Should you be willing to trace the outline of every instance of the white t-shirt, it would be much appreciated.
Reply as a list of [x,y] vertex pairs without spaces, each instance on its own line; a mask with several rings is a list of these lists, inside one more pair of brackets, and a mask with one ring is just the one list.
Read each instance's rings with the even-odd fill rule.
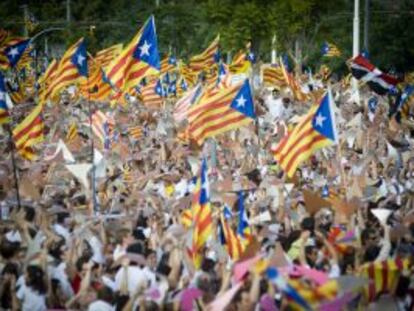
[[98,300],[91,303],[88,308],[88,311],[114,311],[115,309],[115,307],[106,302],[101,300]]
[[115,249],[113,253],[113,260],[116,261],[121,257],[126,254],[126,252],[125,248],[118,244]]
[[59,235],[63,237],[67,243],[68,240],[69,242],[70,237],[70,233],[68,229],[63,226],[59,224],[54,224],[53,227],[54,232]]
[[285,112],[285,107],[283,106],[283,102],[282,98],[276,98],[275,100],[271,94],[266,100],[265,102],[269,111],[269,112],[274,119],[282,120],[284,118]]
[[156,285],[156,274],[147,266],[142,269],[143,273],[144,271],[145,276],[150,282],[150,287]]
[[[128,291],[131,296],[135,293],[138,288],[138,284],[147,285],[144,283],[148,282],[148,280],[143,270],[140,268],[136,266],[129,266],[127,267],[120,267],[115,276],[115,283],[116,289],[118,292],[121,288],[121,287],[123,280],[124,275],[126,275],[127,279],[127,281]],[[125,274],[123,269],[127,269],[127,273]]]
[[22,311],[42,311],[47,310],[46,303],[46,296],[38,293],[34,291],[29,287],[28,287],[24,284],[22,284],[18,290],[16,294],[17,298],[22,302]]
[[50,273],[52,276],[52,278],[57,279],[60,283],[61,288],[63,293],[64,293],[65,297],[69,298],[73,296],[74,294],[73,289],[69,281],[66,271],[66,264],[65,262],[61,262],[58,266],[54,267],[52,267]]

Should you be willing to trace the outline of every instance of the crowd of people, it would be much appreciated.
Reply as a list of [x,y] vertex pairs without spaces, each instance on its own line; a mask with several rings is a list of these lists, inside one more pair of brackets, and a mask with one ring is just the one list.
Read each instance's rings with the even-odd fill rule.
[[[414,310],[414,282],[412,268],[414,249],[414,163],[412,126],[408,120],[401,124],[388,116],[393,99],[375,95],[366,85],[361,87],[357,98],[350,87],[338,81],[322,81],[322,77],[316,75],[313,82],[303,80],[304,92],[313,95],[305,102],[297,102],[288,87],[274,88],[255,82],[254,102],[257,120],[249,125],[210,139],[201,147],[186,139],[185,125],[173,122],[174,100],[169,98],[160,109],[150,109],[132,99],[128,105],[113,108],[113,116],[119,136],[108,149],[95,140],[95,146],[103,155],[103,173],[95,175],[96,185],[86,185],[67,170],[65,156],[52,157],[59,139],[63,139],[77,163],[91,162],[91,137],[88,126],[78,128],[78,135],[72,139],[64,140],[72,122],[88,123],[88,102],[82,99],[63,98],[61,104],[47,107],[44,117],[47,135],[37,162],[28,162],[18,158],[20,207],[17,203],[15,183],[9,150],[1,156],[1,179],[0,310],[87,310],[91,311],[130,310]],[[288,178],[274,160],[272,149],[326,91],[328,83],[332,88],[340,143],[320,150],[298,169],[294,177]],[[201,165],[201,158],[207,159],[213,226],[212,233],[202,251],[201,267],[196,268],[189,252],[192,244],[192,221],[185,221],[186,212],[191,211],[194,183]],[[229,226],[236,233],[241,219],[240,203],[245,207],[248,232],[243,238],[238,256],[229,253],[229,246],[220,237],[222,213],[226,212]],[[143,131],[141,137],[130,137],[128,129],[139,125]],[[109,105],[94,103],[96,109],[109,110]],[[369,99],[377,102],[375,112],[368,105]]]

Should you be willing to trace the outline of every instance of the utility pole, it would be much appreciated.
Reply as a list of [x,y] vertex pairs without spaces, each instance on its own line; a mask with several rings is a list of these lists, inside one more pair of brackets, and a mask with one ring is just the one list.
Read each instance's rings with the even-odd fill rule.
[[370,0],[365,0],[364,19],[364,43],[363,41],[365,51],[369,52],[369,32],[370,14]]
[[[359,0],[354,0],[354,9],[353,30],[353,57],[354,57],[358,56],[360,48],[360,33],[359,29],[360,25],[359,18]],[[352,78],[352,92],[354,95],[358,105],[359,105],[359,96],[358,81],[354,78]]]
[[360,33],[359,29],[360,25],[359,16],[359,5],[360,1],[358,0],[354,0],[354,10],[353,29],[353,57],[355,57],[359,54],[360,44]]
[[29,5],[26,4],[22,5],[24,21],[24,37],[28,37],[29,34],[27,22],[29,18],[28,6]]
[[66,0],[66,21],[68,25],[71,21],[71,0]]
[[271,64],[276,64],[277,62],[277,48],[276,50],[277,37],[275,33],[272,39],[272,43],[271,60]]
[[156,7],[159,7],[160,3],[160,0],[155,0],[155,3]]

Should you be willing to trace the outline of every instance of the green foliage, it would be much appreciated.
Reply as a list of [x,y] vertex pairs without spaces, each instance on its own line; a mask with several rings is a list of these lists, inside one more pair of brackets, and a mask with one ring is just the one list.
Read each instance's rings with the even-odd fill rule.
[[[157,0],[134,1],[126,0],[71,0],[71,24],[66,23],[66,0],[50,0],[46,1],[28,0],[29,10],[41,22],[36,32],[52,27],[64,27],[65,31],[48,34],[49,42],[67,46],[83,36],[88,40],[88,50],[93,53],[118,42],[128,43],[137,31],[151,14],[155,15],[160,50],[163,55],[171,51],[179,57],[187,58],[204,50],[211,40],[219,33],[221,37],[221,47],[223,53],[229,52],[233,54],[251,40],[254,51],[265,61],[269,61],[272,36],[277,35],[277,48],[279,52],[285,51],[293,53],[295,41],[298,41],[302,49],[305,64],[315,67],[327,62],[334,69],[342,70],[345,61],[352,56],[352,33],[353,1],[349,0],[328,1],[324,0]],[[410,0],[401,0],[394,2],[371,0],[370,51],[372,62],[384,70],[392,68],[402,71],[414,70],[414,33],[411,28],[414,23],[414,2]],[[7,0],[0,2],[0,26],[21,35],[23,30],[23,12],[17,1]],[[325,40],[337,45],[342,52],[342,57],[334,60],[327,60],[320,57],[320,47]],[[363,15],[364,1],[361,1],[361,38],[363,35]],[[37,43],[42,45],[42,39]]]

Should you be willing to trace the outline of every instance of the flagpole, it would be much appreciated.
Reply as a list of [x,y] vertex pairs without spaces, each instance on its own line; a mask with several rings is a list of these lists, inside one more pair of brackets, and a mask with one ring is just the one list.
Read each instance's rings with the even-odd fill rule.
[[90,97],[91,91],[89,87],[89,74],[87,77],[88,97],[88,108],[89,118],[91,146],[92,170],[91,168],[92,192],[92,200],[93,210],[96,214],[99,212],[98,207],[96,203],[96,199],[95,195],[96,191],[95,179],[95,173],[94,152],[94,140],[93,136],[92,119],[92,108],[91,95]]
[[[353,57],[354,57],[358,56],[360,47],[360,33],[359,29],[360,25],[359,18],[359,7],[360,1],[358,0],[354,0],[354,8],[353,29]],[[352,90],[353,94],[357,94],[357,95],[358,107],[359,105],[359,96],[358,81],[353,76],[352,81]]]
[[16,193],[16,197],[18,209],[22,208],[21,207],[21,203],[19,191],[19,186],[17,172],[17,168],[15,158],[15,149],[14,145],[12,132],[10,126],[11,125],[7,125],[7,130],[9,134],[9,141],[11,148],[11,155],[13,171],[15,184]]

